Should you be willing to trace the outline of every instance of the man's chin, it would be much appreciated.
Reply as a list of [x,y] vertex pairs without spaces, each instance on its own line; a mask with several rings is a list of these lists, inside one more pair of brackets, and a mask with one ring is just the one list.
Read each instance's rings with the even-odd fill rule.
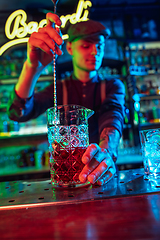
[[88,66],[88,70],[91,71],[97,71],[100,67],[100,65],[98,64],[90,64],[90,66]]

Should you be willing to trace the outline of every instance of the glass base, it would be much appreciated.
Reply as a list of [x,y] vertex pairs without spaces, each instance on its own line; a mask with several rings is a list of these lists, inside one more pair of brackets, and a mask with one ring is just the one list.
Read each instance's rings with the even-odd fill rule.
[[144,179],[149,180],[160,180],[160,173],[152,173],[148,174],[144,174]]
[[153,174],[144,174],[144,180],[148,180],[151,186],[152,187],[156,188],[156,189],[160,187],[160,174],[158,173],[159,174],[155,173],[151,173]]
[[72,188],[72,189],[75,188],[85,187],[91,184],[89,181],[88,181],[84,183],[61,183],[63,182],[59,183],[56,183],[51,181],[52,186],[56,188],[62,188],[60,189],[66,188],[64,189],[69,188],[69,189]]

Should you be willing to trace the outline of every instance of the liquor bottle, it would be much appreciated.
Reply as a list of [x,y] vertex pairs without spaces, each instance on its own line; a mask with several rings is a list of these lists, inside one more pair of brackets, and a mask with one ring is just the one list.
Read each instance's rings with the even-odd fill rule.
[[155,21],[151,19],[152,20],[148,21],[148,28],[151,40],[152,39],[157,39],[158,38],[157,29],[156,22]]
[[142,57],[142,51],[140,50],[138,50],[136,56],[137,65],[140,66],[142,66],[143,62]]
[[160,49],[156,49],[156,57],[155,55],[156,69],[159,74],[160,72]]
[[150,67],[149,64],[149,53],[147,49],[145,49],[144,45],[143,48],[142,53],[143,65],[144,67],[149,68]]
[[142,33],[141,37],[144,39],[146,39],[150,38],[150,36],[149,32],[147,19],[144,17],[142,19],[142,26],[141,24]]
[[139,19],[137,17],[133,17],[133,21],[132,26],[133,24],[133,33],[135,39],[136,37],[136,39],[141,37],[142,32],[141,31]]
[[150,68],[153,74],[154,72],[155,74],[156,68],[156,62],[155,51],[156,50],[152,49],[151,48],[149,57],[150,61]]

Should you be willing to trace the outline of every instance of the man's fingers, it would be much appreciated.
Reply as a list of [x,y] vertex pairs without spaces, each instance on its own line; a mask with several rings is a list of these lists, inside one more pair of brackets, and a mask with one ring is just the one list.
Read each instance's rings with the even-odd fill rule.
[[93,158],[88,161],[88,162],[84,167],[79,176],[80,181],[85,182],[87,179],[88,176],[88,180],[92,182],[90,183],[94,183],[102,174],[108,167],[109,163],[106,162],[109,161],[110,161],[111,157],[105,152],[101,151],[101,152],[94,151],[95,149],[92,151],[95,153]]
[[85,165],[79,176],[79,180],[82,182],[86,182],[87,180],[88,175],[99,165],[99,162],[95,160],[93,161],[91,161]]
[[87,178],[89,182],[93,184],[96,182],[100,185],[102,185],[108,182],[110,178],[114,175],[116,171],[115,164],[112,159],[110,155],[105,153],[103,156],[103,154],[99,155],[100,159],[100,161],[98,161],[94,158],[87,164],[85,166],[79,176],[80,181],[83,182],[87,181]]
[[47,32],[51,39],[52,39],[59,45],[63,44],[62,35],[60,29],[60,27],[62,23],[59,17],[55,14],[51,13],[47,13],[47,17],[46,15],[47,21],[47,25],[43,28],[42,29]]
[[115,166],[115,165],[111,158],[112,157],[108,154],[109,155],[105,155],[105,159],[96,167],[98,168],[94,168],[96,169],[90,173],[88,177],[88,179],[93,185],[99,178],[103,177],[103,176],[107,171],[111,171],[112,173],[112,167],[114,170]]
[[112,179],[116,172],[116,169],[111,167],[112,168],[110,168],[98,179],[97,184],[101,186],[105,184]]
[[[53,52],[52,54],[51,49],[48,45],[50,44],[46,44],[43,40],[44,39],[39,38],[35,38],[35,37],[31,39],[32,38],[30,38],[28,43],[32,50],[40,49],[48,54],[53,57]],[[52,47],[53,49],[53,46]]]
[[110,179],[115,172],[115,165],[111,157],[107,151],[107,150],[100,147],[96,144],[90,144],[83,155],[82,160],[82,161],[85,165],[79,176],[80,181],[82,182],[86,182],[87,180],[93,184],[99,179],[98,184],[102,185]]
[[56,54],[60,56],[61,55],[63,55],[63,51],[58,47],[56,45]]
[[[43,30],[43,31],[41,30],[40,32],[36,33],[36,32],[32,34],[32,35],[29,40],[29,45],[31,45],[33,50],[33,47],[38,48],[39,48],[45,52],[53,57],[53,53],[52,50],[53,52],[55,48],[55,44],[54,42],[50,37],[47,32]],[[62,53],[62,51],[58,48],[60,47],[56,46],[56,53],[59,55],[63,54]]]
[[[97,153],[99,152],[101,148],[96,144],[90,144],[83,155],[82,160],[83,163],[86,164],[88,163],[92,160],[93,156],[94,158],[96,154],[99,154]],[[97,155],[96,160],[98,157],[98,155]]]
[[102,161],[93,172],[92,171],[90,175],[89,173],[88,180],[88,181],[92,183],[93,184],[108,170],[108,166],[105,161]]
[[50,23],[54,23],[59,26],[61,26],[62,23],[58,15],[57,15],[53,13],[50,12],[46,14],[47,23],[50,24]]
[[[55,29],[50,26],[46,26],[46,27],[39,29],[38,33],[35,34],[39,34],[39,33],[47,35],[47,40],[48,38],[52,41],[57,43],[56,44],[60,45],[63,44],[63,39],[62,41],[61,33],[60,31],[56,31],[56,29]],[[46,40],[44,37],[44,41]]]

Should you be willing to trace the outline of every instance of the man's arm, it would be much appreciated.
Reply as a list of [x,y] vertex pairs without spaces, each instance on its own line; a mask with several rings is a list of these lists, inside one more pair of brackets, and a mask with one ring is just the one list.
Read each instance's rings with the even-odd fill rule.
[[116,172],[115,161],[116,163],[118,152],[118,147],[120,136],[120,134],[118,130],[113,127],[109,127],[111,128],[104,128],[100,136],[100,141],[99,146],[96,144],[90,144],[90,145],[87,149],[82,158],[82,160],[85,165],[85,166],[81,173],[79,177],[82,182],[84,182],[88,179],[91,183],[95,183],[97,181],[98,185],[102,185],[106,183],[113,177]]
[[100,140],[99,145],[95,144],[90,144],[83,156],[82,161],[85,165],[82,171],[79,176],[80,181],[84,182],[88,179],[93,185],[96,181],[100,186],[106,183],[113,177],[116,172],[116,168],[115,163],[117,158],[118,150],[118,146],[122,131],[124,116],[124,104],[125,90],[123,84],[119,81],[112,81],[110,87],[108,84],[108,92],[109,92],[108,96],[104,101],[102,106],[99,120],[99,124]]
[[28,60],[26,60],[23,66],[22,71],[20,75],[19,79],[15,87],[15,90],[17,94],[19,97],[24,99],[29,98],[31,97],[34,91],[35,85],[44,67],[44,66],[39,67],[35,67],[30,64],[29,64]]
[[54,29],[52,25],[54,23],[58,26],[60,26],[61,22],[60,18],[56,15],[49,12],[46,16],[47,20],[47,24],[44,28],[40,28],[37,32],[32,33],[27,45],[27,58],[26,62],[25,62],[18,82],[16,85],[15,90],[18,96],[22,98],[28,98],[32,96],[36,82],[43,69],[53,60],[53,51],[57,51],[56,52],[57,55],[61,55],[62,53],[59,46],[63,43],[63,41],[60,35],[60,29],[57,27]]
[[112,127],[108,128],[104,128],[102,132],[101,131],[100,140],[99,146],[102,148],[107,149],[107,150],[112,158],[114,162],[116,162],[118,153],[118,147],[120,138],[120,134],[118,130],[116,128]]
[[[25,121],[29,120],[31,116],[30,114],[33,108],[33,94],[36,83],[42,71],[53,59],[53,52],[55,49],[57,56],[62,54],[60,47],[63,41],[60,35],[60,31],[58,27],[55,30],[52,25],[54,22],[57,26],[61,26],[61,22],[60,18],[56,15],[52,13],[47,13],[47,24],[44,28],[40,28],[37,32],[32,33],[29,39],[27,46],[27,59],[24,64],[23,68],[18,81],[15,88],[11,94],[7,109],[8,114],[11,119],[17,121],[22,120],[20,121]],[[27,118],[23,117],[23,113]]]

